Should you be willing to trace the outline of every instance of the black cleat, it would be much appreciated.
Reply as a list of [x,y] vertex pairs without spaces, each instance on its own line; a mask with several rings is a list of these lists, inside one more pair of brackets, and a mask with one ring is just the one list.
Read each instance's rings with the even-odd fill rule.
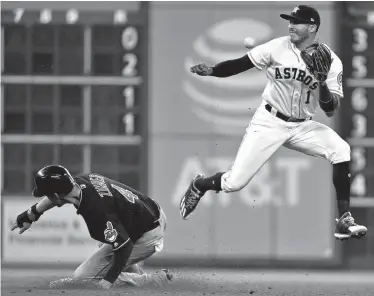
[[186,192],[182,198],[180,202],[180,214],[182,218],[182,219],[186,220],[189,216],[195,209],[200,200],[206,192],[202,192],[195,187],[195,181],[199,179],[204,178],[204,176],[200,174],[199,174],[194,177],[194,178],[190,184]]
[[336,226],[335,233],[334,235],[336,239],[343,240],[347,240],[351,238],[361,238],[365,236],[367,232],[367,228],[366,227],[362,225],[358,225],[354,220],[350,212],[345,212],[340,219],[336,219]]

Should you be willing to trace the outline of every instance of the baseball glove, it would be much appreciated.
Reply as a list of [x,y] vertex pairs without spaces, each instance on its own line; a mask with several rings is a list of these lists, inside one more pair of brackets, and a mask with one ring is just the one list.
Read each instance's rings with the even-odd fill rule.
[[331,52],[327,46],[322,43],[316,42],[311,45],[307,48],[301,52],[301,57],[305,63],[309,72],[314,76],[317,81],[322,82],[326,81],[333,60],[331,56]]

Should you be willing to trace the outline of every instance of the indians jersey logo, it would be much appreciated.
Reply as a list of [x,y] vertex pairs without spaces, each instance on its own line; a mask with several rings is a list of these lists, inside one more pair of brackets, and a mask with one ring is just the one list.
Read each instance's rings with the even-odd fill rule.
[[198,35],[192,45],[192,50],[189,56],[186,57],[184,65],[186,74],[186,78],[182,81],[182,88],[184,92],[190,99],[193,103],[191,111],[196,117],[210,125],[218,134],[233,135],[242,135],[244,129],[248,124],[256,109],[260,104],[262,100],[262,93],[266,85],[266,76],[264,72],[253,70],[249,71],[230,77],[222,79],[214,77],[207,78],[194,75],[190,72],[190,66],[204,61],[209,65],[213,65],[226,60],[242,57],[249,50],[244,47],[243,41],[247,37],[251,37],[255,40],[253,47],[271,40],[273,36],[273,29],[269,24],[252,18],[232,18],[214,24]]
[[111,243],[115,241],[118,235],[118,233],[113,227],[112,223],[109,221],[106,223],[107,227],[104,232],[104,236],[106,241],[111,242]]

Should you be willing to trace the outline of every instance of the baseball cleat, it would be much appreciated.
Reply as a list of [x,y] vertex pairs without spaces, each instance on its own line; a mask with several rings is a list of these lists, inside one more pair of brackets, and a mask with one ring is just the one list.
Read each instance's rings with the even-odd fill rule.
[[148,275],[148,277],[152,283],[159,287],[162,287],[172,281],[173,277],[173,276],[168,269],[163,269],[158,271],[157,271]]
[[60,289],[68,287],[72,287],[75,284],[81,283],[84,281],[79,281],[78,279],[71,277],[67,277],[69,278],[64,278],[52,281],[49,283],[49,287],[51,288]]
[[361,238],[365,236],[367,232],[367,228],[366,227],[362,225],[358,225],[354,220],[350,212],[345,212],[340,219],[336,219],[336,226],[335,233],[334,235],[336,239],[342,240],[346,240],[352,238]]
[[199,174],[194,177],[194,178],[190,184],[186,192],[182,198],[180,202],[180,214],[182,218],[182,219],[186,220],[189,216],[195,209],[201,198],[205,193],[206,192],[202,192],[195,187],[195,181],[199,179],[204,178],[204,176],[200,174]]

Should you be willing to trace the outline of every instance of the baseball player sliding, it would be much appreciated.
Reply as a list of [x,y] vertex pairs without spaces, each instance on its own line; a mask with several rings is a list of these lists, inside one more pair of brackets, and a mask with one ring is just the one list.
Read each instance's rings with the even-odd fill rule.
[[73,177],[66,168],[56,165],[51,165],[41,169],[36,175],[35,180],[36,186],[33,192],[34,197],[45,197],[30,208],[19,215],[12,226],[11,230],[18,228],[20,234],[29,228],[33,222],[37,221],[44,212],[56,206],[60,207],[66,204],[73,204],[78,214],[82,216],[86,223],[91,237],[103,244],[84,262],[77,268],[71,277],[51,282],[50,287],[61,288],[75,284],[90,284],[108,290],[114,285],[129,284],[135,286],[140,286],[151,283],[161,286],[171,280],[172,276],[169,271],[164,269],[148,275],[136,264],[162,250],[164,233],[166,226],[166,216],[156,201],[125,185],[97,174],[84,174]]
[[312,120],[318,105],[330,117],[334,115],[343,96],[342,79],[343,67],[340,59],[328,46],[315,40],[320,26],[320,16],[316,9],[305,5],[298,5],[289,15],[281,14],[281,18],[289,21],[289,35],[274,39],[264,44],[256,46],[241,58],[224,61],[214,66],[209,66],[203,63],[191,67],[191,72],[201,76],[229,77],[253,68],[266,71],[268,81],[264,91],[262,103],[255,113],[247,129],[232,167],[226,172],[220,172],[208,177],[198,174],[192,181],[180,203],[180,214],[184,220],[194,211],[200,200],[208,190],[231,192],[238,191],[247,185],[257,172],[281,146],[309,155],[326,159],[333,165],[333,184],[336,190],[337,204],[339,218],[336,221],[335,238],[343,240],[353,237],[358,238],[365,236],[368,228],[356,223],[350,212],[350,146],[337,133],[327,126]]

